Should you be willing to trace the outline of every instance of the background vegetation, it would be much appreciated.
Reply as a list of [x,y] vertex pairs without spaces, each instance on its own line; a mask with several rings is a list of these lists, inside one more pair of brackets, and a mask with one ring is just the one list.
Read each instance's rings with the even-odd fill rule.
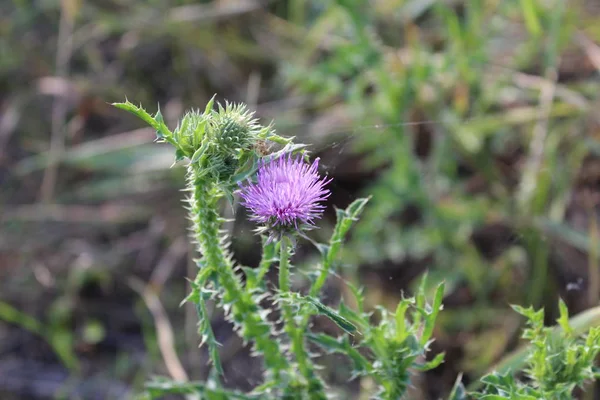
[[[210,2],[107,0],[2,1],[0,8],[0,391],[2,398],[50,398],[72,392],[71,398],[128,398],[153,373],[179,378],[204,379],[209,373],[207,349],[198,349],[195,310],[178,306],[189,289],[183,277],[196,275],[181,202],[184,170],[173,165],[172,149],[152,143],[155,132],[107,103],[127,99],[147,106],[159,104],[167,124],[172,127],[187,108],[202,108],[211,97],[246,102],[266,122],[273,120],[280,135],[300,137],[322,161],[322,170],[333,177],[331,205],[344,207],[360,196],[373,195],[344,252],[344,277],[364,286],[368,307],[380,305],[394,309],[403,291],[411,293],[418,278],[428,269],[431,289],[445,280],[444,311],[439,314],[433,350],[447,352],[444,365],[416,377],[411,399],[446,397],[460,372],[466,384],[481,376],[518,346],[523,320],[508,304],[545,306],[545,323],[552,326],[558,316],[558,297],[563,297],[572,315],[597,305],[600,291],[598,212],[600,172],[600,8],[595,1],[537,0],[214,1]],[[213,320],[229,385],[243,390],[255,385],[261,376],[247,350],[216,311]],[[237,257],[246,265],[258,265],[257,240],[239,209],[230,228]],[[333,357],[323,374],[331,381],[345,382],[345,371]],[[298,248],[296,265],[316,257],[309,246]],[[327,220],[316,236],[327,238],[335,217],[332,206]],[[337,302],[342,294],[334,281],[328,283],[329,302]],[[349,393],[360,396],[360,381],[345,384]],[[337,329],[326,320],[317,321],[320,330]],[[585,396],[598,396],[590,386]]]

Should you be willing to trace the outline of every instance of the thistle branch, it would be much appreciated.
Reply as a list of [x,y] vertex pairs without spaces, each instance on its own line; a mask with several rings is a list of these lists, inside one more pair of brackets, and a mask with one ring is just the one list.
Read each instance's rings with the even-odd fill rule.
[[[284,323],[284,328],[290,339],[291,350],[297,362],[299,371],[306,380],[305,388],[310,399],[319,400],[326,400],[323,383],[320,378],[315,372],[307,351],[303,333],[299,328],[294,316],[291,304],[285,301],[281,303]],[[289,259],[291,255],[290,248],[290,239],[285,235],[281,238],[280,245],[279,282],[279,291],[284,294],[291,293],[290,286],[290,266]]]
[[[226,247],[219,233],[220,225],[222,221],[218,212],[218,200],[224,195],[215,184],[202,178],[198,179],[199,174],[195,166],[190,166],[188,173],[188,182],[192,195],[189,200],[190,206],[190,218],[198,248],[204,259],[205,268],[213,269],[219,286],[222,290],[222,303],[226,310],[230,309],[230,316],[235,327],[244,339],[253,341],[255,351],[263,356],[267,372],[271,374],[267,379],[280,379],[283,372],[287,368],[287,363],[276,343],[270,336],[271,326],[262,318],[257,305],[248,292],[244,290],[240,281],[233,271],[232,262],[227,253]],[[197,276],[202,274],[202,269]]]

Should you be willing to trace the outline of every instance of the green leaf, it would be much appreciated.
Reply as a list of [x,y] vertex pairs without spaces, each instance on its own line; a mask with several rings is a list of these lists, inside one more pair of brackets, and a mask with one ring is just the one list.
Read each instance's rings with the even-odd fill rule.
[[201,339],[199,347],[205,344],[207,345],[211,361],[217,373],[222,376],[224,373],[220,359],[219,348],[221,345],[216,339],[211,324],[211,319],[206,308],[205,299],[211,296],[212,292],[203,287],[206,281],[209,280],[214,272],[212,268],[204,267],[200,271],[195,281],[190,283],[192,286],[192,292],[185,298],[183,302],[190,302],[194,304],[198,318],[198,333]]
[[75,370],[79,368],[79,362],[73,350],[73,337],[72,333],[62,326],[58,324],[55,326],[46,326],[31,316],[18,310],[6,302],[0,301],[0,319],[26,330],[39,336],[44,339],[49,343],[53,350],[61,361],[67,368]]
[[557,320],[558,324],[562,327],[567,335],[571,335],[573,333],[571,327],[569,323],[569,316],[568,309],[565,302],[561,298],[559,301],[559,308],[560,316]]
[[444,360],[445,354],[446,353],[438,353],[431,361],[425,362],[427,363],[420,365],[418,365],[414,368],[420,371],[427,371],[435,368],[442,364]]
[[369,323],[368,316],[364,316],[349,307],[342,301],[339,306],[339,314],[343,317],[347,319],[356,324],[359,328],[364,330],[369,327]]
[[193,164],[197,163],[200,159],[204,156],[207,149],[207,142],[204,143],[195,151],[190,160],[190,163]]
[[183,161],[182,160],[186,157],[184,152],[180,149],[176,149],[175,156],[175,162]]
[[467,400],[468,398],[466,390],[463,384],[462,383],[462,374],[459,374],[459,375],[456,380],[452,390],[448,398],[448,400]]
[[204,287],[208,282],[215,282],[217,278],[216,277],[216,270],[212,267],[205,265],[202,263],[198,263],[199,269],[200,269],[194,281],[195,284],[200,287]]
[[395,314],[396,328],[396,340],[401,343],[408,336],[408,332],[406,328],[406,312],[412,303],[412,301],[408,299],[403,299],[398,303]]
[[309,293],[312,296],[316,296],[319,292],[329,276],[335,260],[340,250],[345,237],[353,223],[357,220],[370,198],[359,198],[353,202],[344,210],[336,209],[337,221],[328,246],[323,245],[317,246],[323,257],[323,265],[319,275],[311,287]]
[[343,337],[337,339],[325,334],[319,334],[309,333],[305,336],[310,340],[317,344],[329,353],[339,353],[348,356],[351,360],[357,373],[366,373],[372,370],[372,366],[369,360],[365,357],[355,348],[351,344],[347,337]]
[[342,329],[348,333],[352,334],[357,330],[355,325],[345,318],[340,315],[333,309],[321,303],[320,301],[313,297],[308,296],[303,298],[310,304],[315,307],[320,314],[324,315],[332,320],[337,325]]
[[242,182],[250,178],[255,174],[259,167],[259,163],[260,159],[255,153],[247,153],[249,158],[246,162],[240,161],[241,166],[231,178],[231,182],[236,186],[238,182]]
[[[157,125],[157,126],[162,127],[166,127],[163,117],[160,110],[160,106],[159,105],[157,112],[153,118]],[[157,129],[156,134],[158,139],[165,139],[165,133],[164,129]]]
[[438,285],[436,290],[431,312],[429,314],[426,318],[425,322],[425,326],[421,338],[421,344],[423,345],[428,342],[432,335],[436,320],[439,313],[442,308],[442,301],[443,299],[445,286],[443,282]]
[[241,268],[246,278],[246,287],[249,291],[254,288],[258,287],[261,283],[259,279],[258,278],[258,272],[256,269],[244,266],[241,267]]
[[209,357],[217,373],[223,377],[224,373],[220,358],[219,349],[220,344],[216,339],[211,324],[211,320],[206,308],[205,302],[202,296],[199,296],[199,300],[195,305],[196,311],[199,319],[198,326],[198,333],[201,338],[200,348],[204,344],[208,345]]
[[542,30],[541,25],[539,21],[536,8],[536,4],[535,0],[520,0],[521,6],[523,12],[523,16],[528,30],[531,35],[536,36],[540,34]]
[[138,106],[136,106],[132,103],[127,100],[123,103],[111,103],[115,107],[127,111],[137,116],[144,121],[149,125],[154,127],[157,123],[153,117],[149,114],[142,108]]
[[211,99],[207,102],[204,112],[204,115],[206,115],[210,114],[213,109],[216,96],[216,94],[214,94]]
[[346,218],[353,220],[356,220],[358,217],[362,212],[364,208],[370,199],[370,197],[366,197],[368,198],[360,198],[351,203],[347,208],[346,207],[345,214]]
[[357,331],[356,326],[333,309],[323,304],[317,299],[311,296],[303,296],[297,293],[289,292],[280,293],[279,298],[281,300],[297,306],[304,307],[308,306],[314,308],[316,312],[329,318],[347,333],[351,334]]
[[248,289],[251,290],[255,288],[263,286],[265,284],[264,279],[273,263],[279,261],[277,256],[280,242],[274,241],[267,243],[269,237],[263,236],[261,237],[262,243],[262,254],[261,261],[257,270],[254,270],[254,276],[247,280],[246,284]]
[[[425,296],[427,284],[428,274],[429,273],[425,272],[418,287],[417,292],[415,297],[416,301],[416,307],[421,310],[425,309],[426,300],[426,296]],[[419,325],[421,321],[422,315],[421,313],[415,313],[414,318],[414,324]]]
[[162,115],[159,110],[153,118],[148,112],[146,112],[143,108],[136,106],[127,100],[125,103],[112,103],[112,105],[118,108],[129,112],[135,115],[144,121],[156,130],[157,137],[165,140],[177,147],[177,144],[173,140],[173,136],[171,132],[165,124],[163,120]]
[[41,336],[44,331],[44,326],[37,320],[31,316],[18,310],[6,302],[0,301],[0,318],[6,322],[16,325],[30,332]]

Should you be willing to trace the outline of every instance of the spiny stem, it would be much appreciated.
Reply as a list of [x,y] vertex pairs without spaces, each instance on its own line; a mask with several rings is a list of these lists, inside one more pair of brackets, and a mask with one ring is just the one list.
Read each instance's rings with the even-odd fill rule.
[[[288,243],[289,239],[284,236],[281,241],[280,246],[280,253],[279,276],[279,288],[281,292],[285,293],[290,292],[289,281],[289,262],[290,252],[288,248]],[[290,306],[285,306],[283,310],[287,310],[291,312]]]
[[198,174],[194,168],[190,168],[188,177],[192,193],[190,200],[190,218],[193,223],[193,228],[198,247],[204,258],[206,266],[215,270],[218,282],[223,291],[222,301],[225,306],[229,308],[236,328],[240,328],[241,334],[245,340],[250,340],[254,342],[255,350],[263,356],[267,372],[272,375],[269,379],[280,379],[282,372],[287,368],[287,363],[276,342],[271,337],[271,327],[262,317],[259,309],[248,292],[244,290],[240,281],[233,271],[232,265],[220,236],[219,230],[221,221],[218,211],[218,201],[223,194],[214,183],[197,178]]
[[[306,352],[303,332],[299,329],[295,320],[293,311],[290,305],[284,302],[282,308],[284,327],[290,338],[292,352],[296,359],[299,369],[301,373],[307,381],[307,392],[310,399],[321,400],[326,400],[327,398],[324,392],[324,387],[322,381],[316,374]],[[279,291],[285,294],[290,292],[290,275],[289,268],[290,248],[289,237],[283,236],[280,242],[279,282]]]

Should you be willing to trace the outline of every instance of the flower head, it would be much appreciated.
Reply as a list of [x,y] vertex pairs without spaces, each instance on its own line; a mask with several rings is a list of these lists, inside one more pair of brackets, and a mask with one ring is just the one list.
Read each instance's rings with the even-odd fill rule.
[[289,155],[272,160],[262,162],[257,173],[257,183],[249,183],[241,189],[242,204],[252,213],[250,219],[264,225],[264,229],[280,233],[284,233],[304,227],[313,227],[315,219],[320,218],[325,206],[321,203],[328,198],[331,192],[323,187],[332,180],[320,176],[318,172],[318,158],[311,164],[305,163],[301,157],[293,157]]

